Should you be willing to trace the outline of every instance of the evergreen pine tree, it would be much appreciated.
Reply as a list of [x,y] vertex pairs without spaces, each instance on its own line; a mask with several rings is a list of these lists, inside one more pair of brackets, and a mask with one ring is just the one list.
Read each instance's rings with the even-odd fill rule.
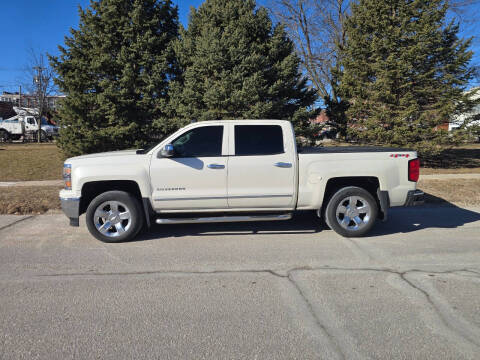
[[168,131],[169,124],[167,118],[169,81],[174,78],[178,72],[171,43],[178,35],[178,13],[171,0],[91,0],[90,5],[86,10],[79,8],[80,20],[79,30],[71,29],[71,36],[65,38],[65,47],[59,46],[61,53],[60,57],[50,57],[51,63],[58,75],[57,84],[66,97],[61,107],[59,116],[62,127],[59,138],[59,144],[66,155],[72,155],[141,146],[150,141],[153,134]]
[[180,29],[180,39],[175,42],[175,50],[182,72],[182,77],[172,85],[172,102],[178,118],[186,122],[193,120],[238,119],[287,119],[293,121],[296,126],[296,130],[305,133],[309,126],[308,119],[314,114],[310,109],[315,100],[314,92],[306,86],[307,80],[299,72],[299,60],[295,53],[293,43],[287,36],[282,26],[273,26],[266,9],[261,7],[257,9],[254,0],[207,0],[196,10],[192,8],[188,29]]
[[443,0],[360,0],[357,4],[353,4],[352,15],[346,23],[347,41],[343,56],[343,74],[341,78],[341,90],[343,97],[349,100],[349,108],[347,114],[351,126],[349,130],[351,135],[368,142],[401,146],[409,145],[425,153],[430,153],[438,149],[437,145],[448,142],[449,138],[445,131],[439,131],[437,126],[450,120],[453,115],[466,111],[474,105],[465,95],[464,91],[473,75],[473,69],[468,65],[473,54],[468,49],[472,39],[464,40],[458,38],[459,25],[453,22],[446,23],[447,2]]

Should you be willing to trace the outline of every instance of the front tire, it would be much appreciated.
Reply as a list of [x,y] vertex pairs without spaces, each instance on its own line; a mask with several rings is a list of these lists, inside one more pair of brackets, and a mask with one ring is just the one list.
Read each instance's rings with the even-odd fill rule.
[[0,129],[0,143],[5,143],[9,141],[9,134],[6,130],[2,129]]
[[374,225],[378,214],[378,207],[377,203],[371,194],[363,188],[351,186],[345,187],[337,191],[330,199],[325,210],[325,221],[330,228],[340,235],[346,237],[360,237],[369,232]]
[[94,237],[103,242],[111,243],[122,242],[133,240],[143,227],[144,220],[142,208],[138,199],[131,194],[123,191],[109,191],[99,195],[92,200],[87,209],[86,216],[86,222],[88,230]]

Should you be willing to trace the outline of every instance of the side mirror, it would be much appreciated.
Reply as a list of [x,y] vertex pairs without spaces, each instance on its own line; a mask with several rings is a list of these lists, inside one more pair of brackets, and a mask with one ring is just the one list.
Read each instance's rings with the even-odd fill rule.
[[172,144],[166,144],[163,149],[160,151],[159,156],[160,157],[165,158],[172,157],[174,154],[174,148]]

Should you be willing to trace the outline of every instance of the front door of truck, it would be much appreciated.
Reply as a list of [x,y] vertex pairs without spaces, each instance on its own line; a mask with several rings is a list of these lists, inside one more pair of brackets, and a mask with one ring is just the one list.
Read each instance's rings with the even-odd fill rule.
[[25,118],[25,130],[28,131],[38,131],[38,126],[34,117],[30,116]]
[[228,156],[223,156],[227,151],[227,128],[222,125],[204,125],[187,130],[171,141],[174,151],[172,157],[158,157],[158,153],[153,155],[150,172],[152,184],[152,195],[154,209],[159,212],[173,210],[193,210],[224,209],[228,208],[227,199],[227,172]]

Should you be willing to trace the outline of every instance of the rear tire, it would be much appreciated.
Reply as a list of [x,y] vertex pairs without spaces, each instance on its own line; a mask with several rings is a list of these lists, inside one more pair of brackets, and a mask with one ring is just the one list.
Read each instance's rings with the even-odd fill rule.
[[[46,142],[47,140],[47,135],[45,131],[43,130],[41,130],[40,133],[40,142]],[[38,143],[38,137],[39,139],[38,132],[39,131],[36,131],[35,135],[35,139]]]
[[103,242],[112,243],[130,241],[134,239],[143,227],[144,221],[144,215],[140,203],[136,197],[129,193],[122,191],[109,191],[99,195],[92,200],[87,209],[86,216],[86,222],[88,230],[94,237]]
[[340,235],[346,237],[361,237],[368,233],[374,225],[378,214],[378,209],[377,202],[371,194],[363,188],[351,186],[342,188],[335,193],[330,199],[325,210],[325,221],[330,228]]

